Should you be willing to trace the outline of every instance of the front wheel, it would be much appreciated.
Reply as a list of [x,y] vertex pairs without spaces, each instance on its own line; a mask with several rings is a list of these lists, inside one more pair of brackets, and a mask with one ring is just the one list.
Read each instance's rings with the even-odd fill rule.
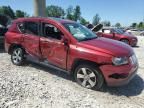
[[24,57],[24,50],[21,48],[15,48],[12,52],[11,56],[11,60],[14,65],[19,65],[17,66],[23,65],[25,60]]
[[102,87],[104,83],[104,79],[102,74],[101,73],[99,69],[92,65],[87,65],[83,64],[85,65],[79,65],[76,69],[74,75],[74,77],[77,83],[82,86],[89,89],[94,89],[98,90],[102,88],[100,87]]

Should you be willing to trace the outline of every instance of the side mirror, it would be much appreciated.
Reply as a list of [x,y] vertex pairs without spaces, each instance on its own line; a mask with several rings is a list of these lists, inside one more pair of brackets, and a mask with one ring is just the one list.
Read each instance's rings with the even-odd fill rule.
[[61,40],[63,40],[64,33],[63,35],[63,33],[59,31],[59,32],[56,33],[58,41],[59,40],[63,39]]
[[69,43],[68,39],[67,39],[63,37],[62,39],[62,43],[63,42],[65,46],[68,46]]

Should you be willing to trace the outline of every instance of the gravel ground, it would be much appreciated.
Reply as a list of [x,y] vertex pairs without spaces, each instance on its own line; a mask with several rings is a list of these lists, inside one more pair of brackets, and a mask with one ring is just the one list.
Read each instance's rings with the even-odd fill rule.
[[14,66],[10,61],[10,56],[7,54],[3,52],[5,51],[0,50],[0,108],[143,108],[144,106],[144,80],[143,82],[144,76],[144,37],[139,37],[139,40],[138,47],[135,47],[134,49],[137,55],[139,62],[139,68],[137,76],[127,85],[126,86],[114,88],[110,87],[104,87],[104,91],[98,91],[86,89],[73,82],[70,76],[64,73],[54,69],[47,67],[37,65],[39,64],[29,63],[29,64],[22,67]]

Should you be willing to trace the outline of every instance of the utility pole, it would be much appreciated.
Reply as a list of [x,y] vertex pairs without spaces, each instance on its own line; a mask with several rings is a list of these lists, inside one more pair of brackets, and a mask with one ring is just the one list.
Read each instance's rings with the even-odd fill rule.
[[34,16],[39,17],[37,16],[45,17],[46,15],[46,0],[34,0]]

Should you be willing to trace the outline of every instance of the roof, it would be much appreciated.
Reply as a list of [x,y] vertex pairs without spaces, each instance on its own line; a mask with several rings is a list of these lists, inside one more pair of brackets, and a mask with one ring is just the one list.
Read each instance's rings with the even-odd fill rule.
[[51,17],[47,17],[50,19],[57,21],[61,23],[66,23],[66,22],[70,23],[74,22],[74,21],[66,19],[59,18]]
[[22,21],[26,19],[36,19],[41,20],[39,19],[47,20],[45,19],[50,20],[51,20],[61,23],[73,23],[75,22],[67,19],[58,18],[52,17],[30,17],[28,18],[19,18],[15,21]]

